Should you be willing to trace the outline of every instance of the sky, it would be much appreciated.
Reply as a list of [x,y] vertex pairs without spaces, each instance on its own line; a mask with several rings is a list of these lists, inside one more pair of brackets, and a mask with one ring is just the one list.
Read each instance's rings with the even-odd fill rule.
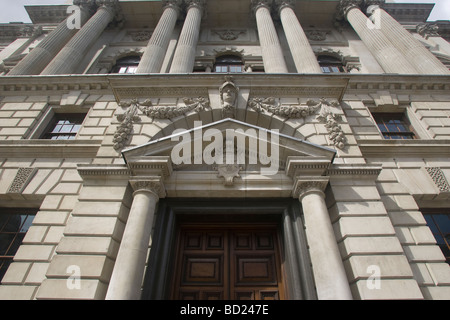
[[[0,23],[18,22],[31,23],[24,7],[24,5],[54,4],[64,4],[68,2],[67,0],[0,0]],[[450,20],[450,0],[389,0],[386,2],[409,3],[434,3],[436,4],[429,18],[429,21],[444,20]]]

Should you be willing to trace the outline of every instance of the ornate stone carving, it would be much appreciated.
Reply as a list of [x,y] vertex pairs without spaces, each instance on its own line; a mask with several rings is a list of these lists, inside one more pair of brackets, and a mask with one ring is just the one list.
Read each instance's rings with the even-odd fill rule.
[[229,41],[237,40],[241,34],[245,34],[246,32],[246,30],[232,30],[229,29],[225,30],[214,30],[213,32],[219,36],[222,40]]
[[349,10],[356,7],[359,8],[363,2],[363,0],[340,0],[340,1],[337,7],[336,18],[339,20],[343,20]]
[[132,187],[135,192],[140,192],[144,191],[151,192],[158,196],[160,198],[164,198],[166,195],[166,193],[162,178],[160,177],[144,177],[140,178],[136,178],[130,181],[130,183]]
[[330,32],[331,31],[315,30],[306,30],[305,33],[308,39],[314,41],[325,41],[327,37],[327,36]]
[[17,173],[15,177],[8,190],[8,193],[12,193],[19,194],[23,191],[34,176],[36,174],[37,170],[36,168],[19,168]]
[[218,177],[222,177],[225,179],[224,184],[226,186],[233,186],[234,184],[234,179],[236,178],[240,178],[240,177],[239,173],[242,169],[243,168],[236,164],[223,164],[218,166],[216,169],[218,170]]
[[317,118],[318,122],[324,123],[329,135],[330,144],[334,146],[339,149],[344,149],[347,140],[343,131],[339,123],[342,119],[341,115],[334,113],[330,107],[338,107],[340,103],[336,101],[330,102],[325,99],[321,99],[322,103],[321,104],[321,110]]
[[151,118],[162,119],[169,119],[181,116],[191,111],[199,112],[211,107],[208,99],[203,97],[198,97],[196,98],[183,98],[185,106],[154,106],[150,98],[140,103],[138,99],[134,99],[128,102],[123,102],[119,103],[120,107],[128,109],[125,112],[116,116],[117,120],[122,123],[118,127],[114,135],[113,144],[114,142],[114,149],[119,150],[123,149],[127,143],[133,131],[133,124],[141,120],[137,112],[140,111],[145,115]]
[[293,192],[293,198],[303,198],[307,194],[311,192],[318,193],[324,195],[323,191],[324,192],[329,182],[329,177],[302,177],[300,178],[296,178],[296,180]]
[[442,170],[438,167],[425,167],[426,170],[440,191],[441,192],[450,192],[450,186]]
[[138,121],[140,121],[140,118],[137,113],[139,104],[137,100],[133,100],[130,102],[122,102],[118,104],[123,108],[128,108],[125,112],[116,116],[117,120],[122,123],[118,127],[114,135],[113,141],[115,150],[119,150],[123,149],[126,145],[133,131],[133,124]]
[[273,97],[265,98],[256,97],[249,100],[249,106],[257,112],[262,113],[267,112],[279,116],[287,118],[305,118],[315,113],[321,106],[321,102],[317,102],[313,100],[308,100],[306,106],[297,105],[283,106],[279,103]]
[[440,36],[438,32],[439,27],[435,24],[430,24],[424,23],[416,26],[416,30],[420,35],[426,39],[427,39],[430,37],[438,37]]
[[219,90],[221,102],[223,118],[235,118],[235,114],[237,106],[237,102],[239,90],[233,81],[231,77],[225,77],[225,83],[221,86]]
[[133,41],[147,41],[151,39],[152,33],[148,31],[142,30],[141,31],[131,32],[130,34],[132,38]]

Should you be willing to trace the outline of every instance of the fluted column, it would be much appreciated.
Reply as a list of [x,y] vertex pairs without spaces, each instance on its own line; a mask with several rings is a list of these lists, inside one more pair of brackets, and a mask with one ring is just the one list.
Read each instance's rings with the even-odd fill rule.
[[99,6],[95,14],[67,44],[43,71],[40,75],[72,74],[80,64],[85,55],[88,50],[100,36],[107,26],[113,19],[118,5],[118,0],[95,0]]
[[352,295],[334,232],[325,201],[325,196],[324,191],[329,181],[329,177],[297,177],[294,192],[294,197],[298,197],[301,203],[304,216],[306,232],[315,281],[318,298],[322,300],[352,300]]
[[[433,55],[428,49],[398,22],[384,10],[377,5],[371,5],[367,10],[368,13],[374,21],[376,25],[379,25],[380,29],[383,33],[394,45],[414,66],[421,74],[450,74],[450,70]],[[379,18],[379,22],[375,20]]]
[[267,0],[252,0],[252,4],[255,12],[258,32],[263,59],[264,67],[266,73],[288,73],[288,71],[276,29],[273,22],[270,11],[270,5],[271,1]]
[[314,53],[307,37],[293,9],[295,4],[294,0],[280,0],[276,2],[279,4],[279,13],[286,36],[298,73],[322,73],[320,66]]
[[202,16],[204,10],[205,0],[187,0],[188,5],[187,14],[174,56],[171,68],[169,73],[189,73],[193,72],[194,65],[195,61],[196,49],[199,37]]
[[[69,27],[69,21],[74,18],[70,16],[62,22],[48,35],[20,62],[8,73],[9,76],[22,75],[39,75],[43,70],[66,44],[78,31],[78,29]],[[74,4],[80,6],[80,25],[83,26],[89,18],[91,16],[90,11],[93,1],[87,1],[75,0]]]
[[156,206],[161,196],[164,196],[165,192],[162,183],[161,177],[153,177],[149,178],[135,179],[130,182],[135,191],[133,195],[133,201],[116,260],[107,293],[106,300],[135,300],[140,299],[142,282],[143,280],[149,244]]
[[180,11],[181,0],[170,0],[166,1],[163,13],[154,31],[139,65],[136,72],[137,74],[150,73],[158,73],[160,72],[169,43],[172,34]]
[[386,73],[413,74],[417,74],[418,72],[414,67],[395,47],[391,41],[376,27],[360,9],[357,4],[362,2],[360,0],[341,0],[341,8],[345,17],[358,35],[371,52]]

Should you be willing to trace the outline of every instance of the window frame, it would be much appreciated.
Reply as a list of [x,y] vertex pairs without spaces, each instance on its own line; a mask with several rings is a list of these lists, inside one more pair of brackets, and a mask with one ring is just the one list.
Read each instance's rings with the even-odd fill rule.
[[[324,55],[322,54],[317,56],[317,60],[321,69],[322,73],[328,74],[335,73],[349,73],[340,59],[330,55]],[[333,70],[332,68],[336,68],[338,70]]]
[[[44,114],[35,126],[32,132],[28,135],[28,139],[45,140],[50,140],[44,138],[44,136],[50,128],[55,118],[60,114],[78,114],[80,117],[84,115],[84,119],[81,124],[80,129],[82,128],[83,124],[87,117],[90,107],[83,108],[79,107],[70,107],[48,106],[48,108]],[[79,130],[75,135],[75,140],[78,134]],[[71,140],[64,140],[67,141],[73,141]]]
[[[75,140],[78,133],[79,132],[86,117],[86,113],[55,113],[47,125],[39,139],[46,140]],[[70,132],[61,132],[63,131],[56,132],[58,126],[61,126],[60,130],[62,130],[64,127],[71,128]],[[72,121],[69,123],[59,123],[62,121]],[[79,128],[75,131],[72,130],[75,126]],[[59,138],[61,137],[69,137],[67,138]],[[56,139],[52,138],[56,137]]]
[[[406,113],[404,112],[373,112],[372,116],[377,127],[380,133],[385,140],[414,140],[419,138],[418,134],[414,129]],[[394,127],[398,129],[398,131],[393,131]],[[391,121],[396,121],[393,123],[388,123]],[[386,130],[381,129],[384,127]],[[402,127],[406,129],[404,131]],[[397,136],[399,138],[394,138]]]
[[[450,231],[450,208],[421,208],[420,211],[421,211],[428,226],[433,235],[436,240],[436,244],[439,246],[445,258],[447,263],[450,264],[450,232],[445,234],[442,230],[442,225],[438,225],[434,216],[442,215],[446,215],[448,218],[448,227]],[[430,226],[431,221],[434,225]],[[443,242],[438,239],[442,238]]]
[[[8,215],[10,216],[6,218],[4,223],[0,217],[0,248],[2,248],[2,242],[3,237],[8,237],[9,235],[11,239],[5,247],[5,252],[0,251],[0,283],[12,262],[18,250],[23,243],[23,239],[24,239],[36,216],[38,209],[32,208],[0,208],[0,216]],[[10,231],[5,229],[10,221],[13,215],[25,216],[25,219],[21,220],[18,231]],[[26,224],[26,230],[23,229]],[[17,242],[18,236],[19,238],[19,242]],[[29,221],[31,216],[33,218]]]
[[[135,74],[140,62],[142,57],[139,55],[130,55],[117,59],[115,64],[114,65],[111,69],[110,74]],[[123,68],[124,70],[125,71],[121,72]],[[135,58],[134,62],[133,58]]]
[[[244,62],[241,56],[230,54],[225,54],[227,55],[222,55],[216,58],[216,60],[213,67],[214,73],[244,73],[245,70],[244,66]],[[239,71],[232,71],[232,68],[238,68],[241,70]],[[222,68],[222,70],[218,72],[218,68]],[[229,61],[226,60],[229,59]]]

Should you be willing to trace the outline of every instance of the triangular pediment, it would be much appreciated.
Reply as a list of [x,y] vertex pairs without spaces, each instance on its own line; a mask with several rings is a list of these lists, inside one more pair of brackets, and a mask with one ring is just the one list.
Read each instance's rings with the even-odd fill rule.
[[[172,135],[135,147],[124,150],[122,154],[126,163],[135,162],[157,157],[170,157],[173,170],[191,170],[196,171],[207,170],[220,164],[229,164],[232,159],[246,171],[258,170],[262,167],[277,164],[279,170],[285,170],[288,160],[294,158],[305,158],[312,162],[316,159],[322,161],[332,162],[336,154],[334,150],[282,134],[275,130],[266,129],[233,119],[225,119],[216,122],[186,130],[178,129]],[[220,156],[217,152],[222,152],[222,163],[220,163]]]

